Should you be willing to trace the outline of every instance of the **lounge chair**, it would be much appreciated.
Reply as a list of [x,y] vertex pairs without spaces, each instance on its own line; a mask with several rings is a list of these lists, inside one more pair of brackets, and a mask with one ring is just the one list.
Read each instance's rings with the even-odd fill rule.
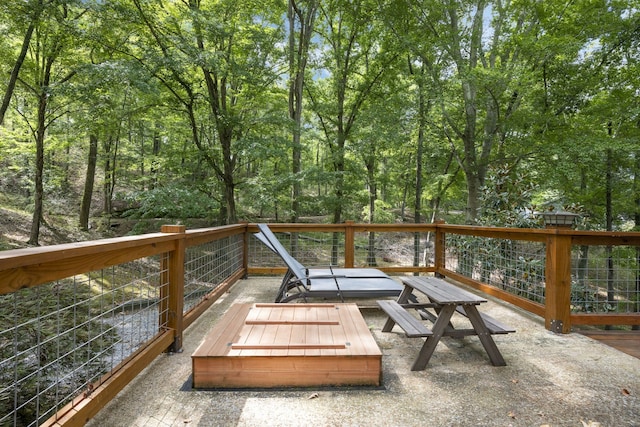
[[258,224],[259,233],[253,234],[271,250],[282,258],[288,269],[283,279],[275,301],[280,302],[289,302],[297,299],[318,298],[330,299],[361,298],[373,298],[398,296],[403,289],[402,285],[380,270],[372,268],[336,268],[331,266],[322,268],[306,268],[286,250],[266,224]]

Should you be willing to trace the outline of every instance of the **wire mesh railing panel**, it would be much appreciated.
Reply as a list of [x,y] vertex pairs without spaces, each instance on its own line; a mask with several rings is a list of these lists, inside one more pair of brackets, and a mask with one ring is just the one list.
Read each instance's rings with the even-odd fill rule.
[[[277,238],[291,255],[306,267],[339,266],[344,266],[344,244],[344,233],[322,232],[300,232],[296,233],[282,232],[274,232]],[[285,267],[282,259],[253,236],[249,241],[248,257],[250,267]]]
[[163,273],[159,256],[123,264],[0,296],[0,426],[36,426],[44,422],[75,397],[91,394],[93,385],[156,335],[163,326],[158,319],[169,317],[159,314],[159,307],[168,305],[161,303],[161,287],[166,286],[162,281]]
[[453,271],[470,278],[496,287],[513,294],[541,304],[545,304],[545,243],[461,235],[446,234],[446,254],[445,265],[447,269]]
[[[162,333],[177,327],[173,322],[177,318],[168,310],[184,297],[184,311],[189,311],[220,285],[243,268],[245,235],[238,234],[200,245],[187,247],[184,256],[184,295],[169,295],[169,278],[175,276],[170,270],[173,259],[167,254],[152,256],[33,287],[14,291],[22,282],[1,283],[4,293],[0,298],[0,426],[39,426],[71,401],[78,402],[93,392],[92,388],[116,369],[127,369],[123,362],[142,351],[156,352],[164,350],[150,344]],[[453,232],[443,231],[446,245],[441,253],[445,253],[445,269],[543,305],[554,292],[545,293],[545,271],[546,241],[552,238],[533,233],[521,234],[483,231],[481,237],[456,234],[456,227]],[[614,246],[572,246],[571,308],[574,312],[627,314],[640,312],[640,249],[622,245]],[[355,232],[354,237],[354,266],[396,267],[429,267],[434,265],[434,247],[428,240],[428,234],[397,228],[385,231]],[[297,233],[275,231],[278,239],[294,258],[306,267],[345,266],[345,233],[302,228]],[[286,267],[282,259],[257,239],[248,237],[248,266],[262,273]],[[566,265],[570,248],[565,244],[560,256],[549,265]],[[600,243],[604,240],[581,236],[579,242]],[[117,250],[121,260],[139,257],[137,248],[126,258]],[[57,268],[53,262],[40,270],[47,271]],[[86,258],[88,263],[96,259],[91,251]],[[624,319],[634,316],[606,316]],[[154,247],[152,254],[164,250]],[[61,276],[49,275],[47,281]],[[616,240],[607,236],[607,243]],[[165,248],[174,247],[166,242]]]
[[640,312],[640,248],[627,246],[573,246],[571,308],[575,312],[592,312],[635,313]]
[[242,268],[243,258],[243,235],[235,235],[218,240],[187,248],[185,256],[184,301],[184,312],[196,306],[201,300],[235,272]]
[[428,240],[427,233],[401,232],[356,232],[354,238],[355,242],[354,267],[386,267],[433,266],[433,246]]

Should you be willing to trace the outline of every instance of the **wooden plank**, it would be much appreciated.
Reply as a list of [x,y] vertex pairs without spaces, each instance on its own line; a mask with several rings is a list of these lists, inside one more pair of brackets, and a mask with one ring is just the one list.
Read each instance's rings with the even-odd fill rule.
[[[335,344],[334,339],[333,328],[327,325],[317,325],[318,332],[318,336],[320,343],[326,343]],[[334,307],[325,307],[316,309],[318,320],[326,321],[332,319],[332,317],[337,315],[336,308]],[[336,356],[336,351],[333,349],[321,349],[321,356]]]
[[345,344],[292,344],[294,343],[286,344],[279,344],[275,343],[273,344],[232,344],[231,347],[232,349],[236,349],[265,350],[279,350],[312,349],[343,349],[346,347]]
[[230,307],[226,314],[222,316],[211,331],[207,334],[202,342],[195,351],[193,355],[195,357],[210,355],[224,355],[228,350],[228,343],[236,342],[238,338],[238,326],[243,322],[250,310],[252,304],[235,304]]
[[578,333],[599,341],[603,343],[635,357],[640,359],[640,331],[603,330],[577,330],[576,332]]
[[[306,325],[304,329],[305,342],[312,344],[318,344],[321,342],[318,327],[314,327],[313,325]],[[317,320],[318,318],[318,310],[321,308],[317,308],[312,310],[307,311],[306,314],[308,319]],[[319,349],[306,349],[304,355],[307,356],[321,356]]]
[[[307,323],[300,323],[293,327],[291,333],[290,339],[290,343],[294,345],[301,344],[307,344],[305,333]],[[310,322],[314,320],[307,318],[307,314],[308,310],[303,307],[296,306],[294,309],[293,320],[301,322]],[[288,357],[295,356],[304,356],[306,349],[290,349],[288,353]]]
[[375,368],[378,361],[374,361],[369,357],[363,357],[359,356],[347,358],[329,357],[293,357],[283,358],[270,356],[257,358],[242,358],[231,363],[219,366],[219,368],[208,372],[212,382],[208,384],[200,383],[199,388],[215,387],[220,388],[250,387],[311,386],[336,385],[379,385],[380,370]]
[[381,352],[371,333],[363,333],[364,330],[369,331],[368,325],[360,312],[359,307],[355,304],[347,304],[342,313],[341,322],[349,343],[351,353],[355,355],[367,355],[381,357]]
[[355,304],[349,304],[342,307],[339,312],[341,325],[342,325],[343,337],[341,337],[345,342],[348,347],[349,354],[369,354],[365,342],[367,335],[358,333],[358,331],[368,328],[365,323],[358,328],[355,322],[359,319],[364,320],[358,308]]
[[486,302],[487,300],[479,296],[458,287],[438,278],[421,276],[417,277],[405,276],[400,278],[405,286],[409,286],[426,295],[434,302],[477,304]]
[[[421,321],[413,316],[400,305],[396,302],[391,300],[382,300],[377,301],[380,307],[405,333],[409,337],[426,337],[432,335],[432,331],[425,326]],[[389,329],[389,325],[385,325],[384,332],[389,332],[393,325]]]
[[[265,331],[263,343],[270,344],[288,344],[290,340],[292,328],[284,322],[270,327],[265,325]],[[279,307],[270,308],[271,313],[268,320],[276,321],[289,320],[293,320],[293,311],[295,308],[291,309],[285,308],[283,304]],[[287,356],[288,354],[287,349],[275,348],[270,351],[270,356]]]
[[[70,247],[66,245],[58,245],[47,248],[36,248],[45,252],[34,252],[35,258],[23,251],[31,251],[31,248],[6,251],[16,256],[3,259],[0,254],[0,295],[17,291],[21,289],[59,280],[88,272],[95,271],[134,260],[159,254],[173,252],[176,246],[176,235],[160,233],[160,235],[147,235],[157,237],[147,237],[137,242],[117,241],[111,244],[106,243],[116,239],[107,239],[96,242],[81,242]],[[92,243],[93,246],[84,246],[84,243]],[[74,257],[69,257],[68,254],[78,254]],[[68,251],[60,248],[69,247]]]
[[571,313],[571,325],[624,325],[626,326],[631,325],[640,325],[640,313]]
[[[487,314],[478,312],[484,323],[491,334],[506,334],[516,332],[516,330],[500,322],[494,318]],[[461,305],[455,309],[458,313],[468,318],[468,316],[465,310]]]
[[[231,225],[218,226],[213,228],[204,228],[188,230],[186,232],[186,246],[190,247],[203,245],[207,243],[233,236],[242,235],[246,235],[246,226],[243,224],[233,224]],[[246,266],[242,267],[246,269]]]
[[239,319],[239,323],[233,326],[238,330],[237,338],[234,340],[230,340],[225,343],[228,347],[227,357],[235,357],[242,356],[246,357],[259,354],[253,350],[248,349],[244,350],[232,349],[231,344],[235,343],[248,344],[258,344],[262,342],[263,337],[266,327],[263,325],[245,325],[244,322],[248,319],[256,319],[269,313],[260,311],[262,310],[253,306],[249,306],[250,308],[246,315],[245,319]]
[[306,320],[284,319],[270,319],[268,320],[250,320],[244,321],[246,325],[304,325],[339,325],[341,322],[330,320]]
[[[290,303],[285,306],[288,308],[316,308],[335,307],[335,304],[319,303]],[[283,308],[282,303],[257,303],[253,305],[258,308]]]
[[335,356],[346,356],[351,355],[353,350],[351,342],[350,343],[351,338],[347,336],[345,329],[345,321],[348,321],[349,314],[347,305],[334,309],[330,316],[336,316],[339,320],[339,326],[331,327],[332,342],[337,346],[342,345],[342,348],[335,347]]

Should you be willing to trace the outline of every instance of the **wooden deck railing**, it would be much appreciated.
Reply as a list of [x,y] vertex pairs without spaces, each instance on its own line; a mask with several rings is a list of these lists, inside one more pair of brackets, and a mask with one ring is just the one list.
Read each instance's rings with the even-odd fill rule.
[[[159,354],[181,349],[183,330],[236,281],[246,274],[246,224],[187,231],[183,226],[164,226],[160,233],[0,252],[0,309],[7,310],[6,316],[13,315],[14,322],[6,322],[0,328],[1,356],[0,405],[0,425],[47,425],[82,426]],[[119,327],[130,336],[128,341],[143,340],[138,347],[126,347],[121,338],[110,344],[113,348],[101,349],[110,338],[109,330],[114,329],[112,318],[133,310],[143,311],[153,306],[156,320],[142,326],[140,331],[126,331],[133,325],[123,324]],[[37,319],[22,319],[19,304],[32,304],[34,295],[24,293],[43,288],[42,294],[35,294],[35,298],[54,299],[53,306],[61,315],[37,308]],[[75,349],[51,350],[48,343],[55,342],[55,337],[46,337],[44,330],[59,328],[61,336],[73,330],[73,342],[82,354],[76,355]],[[216,270],[220,266],[210,261],[223,257],[226,261],[216,278],[194,266],[189,272],[190,258],[201,259],[205,270]],[[65,288],[89,290],[70,301],[66,307],[60,307]],[[194,295],[198,303],[184,311],[187,294]],[[115,366],[107,363],[114,358],[115,348],[124,352],[116,358]],[[47,378],[48,385],[33,385],[34,379]],[[94,364],[106,365],[108,372],[95,371]],[[62,327],[58,324],[61,317],[73,323]],[[224,242],[224,247],[210,248],[207,244]],[[31,386],[43,396],[32,396],[28,390]],[[186,274],[193,278],[194,284],[185,283]],[[203,289],[199,292],[187,292],[188,287]],[[136,318],[136,324],[149,320]],[[143,274],[135,274],[138,269],[144,269]],[[79,372],[91,368],[92,373]],[[55,399],[45,405],[46,399]]]
[[[437,228],[436,255],[436,273],[454,279],[525,309],[544,318],[546,328],[555,332],[569,333],[573,325],[640,325],[640,233],[593,232],[554,228],[550,229],[518,229],[475,227],[439,224]],[[449,269],[445,265],[445,255],[449,249],[445,243],[447,235],[465,235],[484,239],[538,243],[545,249],[541,258],[544,268],[542,282],[544,303],[534,301],[503,290],[499,287]],[[593,292],[590,298],[602,298],[602,293],[606,293],[606,286],[612,287],[616,270],[627,277],[617,279],[619,289],[610,292],[610,300],[599,303],[608,310],[604,312],[591,308],[576,311],[575,288],[581,286],[580,281],[591,282],[591,291],[586,286],[583,293]],[[625,253],[617,256],[579,257],[580,247],[603,248],[611,253],[611,248],[625,249]],[[620,303],[623,298],[628,309],[617,311],[614,306]],[[591,272],[596,272],[593,277],[580,277]]]
[[[273,233],[286,241],[294,256],[309,265],[331,263],[350,267],[374,264],[390,274],[437,274],[466,284],[543,317],[547,328],[558,333],[568,333],[573,325],[640,325],[640,291],[639,264],[640,233],[585,232],[562,229],[518,229],[475,227],[440,224],[347,224],[272,224]],[[0,302],[5,305],[14,304],[29,289],[48,286],[46,293],[55,293],[82,277],[90,296],[86,306],[95,323],[106,324],[105,312],[126,311],[143,296],[144,307],[154,306],[155,329],[142,345],[120,359],[116,366],[81,385],[73,396],[55,404],[53,409],[28,411],[28,404],[14,399],[12,414],[0,419],[0,425],[19,425],[17,411],[39,414],[31,421],[36,425],[82,425],[89,419],[160,353],[181,349],[183,330],[236,281],[246,275],[283,274],[284,268],[281,261],[250,235],[258,229],[250,223],[188,231],[182,226],[165,226],[161,233],[0,252]],[[2,366],[23,369],[21,356],[33,364],[42,342],[25,349],[16,344],[3,353]],[[125,267],[125,273],[99,279],[92,278],[92,272],[100,272],[132,262],[141,262],[154,271],[148,278],[132,278],[131,268]],[[22,324],[0,328],[0,342],[17,342]],[[6,384],[0,387],[0,402],[7,402],[19,394],[5,378],[0,378]],[[577,253],[587,253],[588,248],[600,256],[576,257]],[[109,287],[109,303],[94,294],[105,293]],[[124,285],[114,292],[116,277],[123,279]],[[95,338],[94,347],[106,338]],[[140,281],[143,288],[132,290]]]

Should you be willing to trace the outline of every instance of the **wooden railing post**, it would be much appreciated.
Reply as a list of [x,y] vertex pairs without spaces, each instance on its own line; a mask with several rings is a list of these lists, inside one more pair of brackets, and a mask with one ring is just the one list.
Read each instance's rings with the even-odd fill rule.
[[[171,352],[179,352],[182,348],[183,333],[184,281],[185,241],[184,236],[181,236],[176,239],[175,249],[163,258],[162,265],[163,284],[168,282],[168,286],[161,286],[160,305],[160,324],[174,331],[174,340],[171,346],[167,350]],[[167,233],[180,233],[184,235],[186,232],[186,227],[182,225],[163,225],[160,232]]]
[[249,251],[249,242],[250,236],[248,230],[248,222],[243,221],[239,223],[246,225],[245,226],[245,230],[243,234],[243,249],[242,254],[243,258],[242,263],[243,271],[244,269],[243,279],[247,279],[248,275]]
[[445,268],[445,253],[446,249],[445,240],[445,234],[443,230],[437,225],[446,223],[442,219],[434,222],[436,226],[434,248],[434,261],[435,273],[436,277],[443,277],[442,272]]
[[569,333],[571,329],[570,317],[571,313],[570,307],[571,301],[571,246],[572,240],[571,235],[555,233],[548,236],[546,245],[545,286],[545,328],[557,333]]
[[345,221],[345,268],[353,268],[355,263],[355,234],[353,226],[355,221]]

